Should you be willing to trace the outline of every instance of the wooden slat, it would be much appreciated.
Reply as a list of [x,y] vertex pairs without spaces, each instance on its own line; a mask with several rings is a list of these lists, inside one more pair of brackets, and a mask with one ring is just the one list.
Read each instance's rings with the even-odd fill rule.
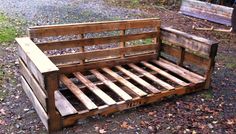
[[144,61],[140,63],[142,63],[142,64],[151,69],[157,72],[163,76],[178,84],[182,86],[186,86],[189,85],[185,82],[177,78],[162,70],[153,65],[148,63]]
[[72,73],[78,71],[82,72],[85,71],[93,69],[103,68],[104,67],[111,67],[117,65],[123,65],[129,63],[136,63],[141,61],[150,60],[156,59],[156,54],[143,54],[143,55],[128,57],[127,57],[123,59],[117,59],[105,60],[93,62],[84,64],[85,65],[75,64],[69,65],[65,65],[59,66],[60,70],[60,73],[65,73],[67,74]]
[[114,21],[100,22],[93,22],[69,24],[60,25],[38,26],[33,27],[29,28],[30,37],[33,38],[38,38],[50,36],[69,35],[75,35],[87,33],[96,32],[108,31],[121,30],[129,29],[134,28],[139,28],[156,27],[160,26],[160,20],[155,18],[149,18],[149,19],[129,20]]
[[158,32],[146,32],[144,33],[143,33],[127,35],[113,36],[109,37],[95,38],[81,39],[77,40],[59,41],[54,41],[43,43],[38,43],[37,45],[40,49],[44,51],[47,50],[59,49],[72,48],[77,47],[90,46],[100,44],[104,44],[120,42],[130,41],[134,40],[150,38],[156,37],[157,33]]
[[[208,67],[208,63],[209,59],[204,59],[206,58],[201,57],[189,52],[185,51],[184,57],[184,61],[189,63],[194,64],[205,69],[209,68]],[[175,48],[171,46],[166,44],[162,44],[162,48],[161,52],[163,52],[167,54],[172,56],[180,58],[179,57],[180,50],[177,48]]]
[[159,59],[161,60],[154,60],[153,62],[162,67],[176,74],[181,76],[182,77],[190,81],[190,82],[197,83],[201,82],[205,80],[205,78],[199,75],[189,71],[181,67],[179,67],[179,66],[169,62],[163,59]]
[[179,46],[189,50],[195,53],[197,53],[201,55],[210,56],[211,46],[215,44],[217,44],[218,43],[204,38],[203,38],[182,32],[175,29],[173,29],[169,27],[165,27],[161,28],[161,39],[165,41],[175,45],[175,46]]
[[116,68],[125,74],[130,77],[135,81],[149,90],[154,93],[158,93],[161,91],[159,90],[150,84],[139,77],[133,73],[120,66],[116,66]]
[[36,97],[32,91],[32,90],[24,78],[21,75],[21,79],[22,87],[28,97],[36,111],[41,120],[46,128],[48,129],[48,119],[49,119],[46,112],[45,112],[43,108]]
[[182,2],[181,6],[180,11],[182,14],[198,18],[211,21],[214,22],[222,24],[229,26],[231,26],[231,18],[233,10],[233,8],[231,7],[224,6],[216,4],[211,4],[211,3],[194,0],[182,0]]
[[79,72],[75,72],[77,73],[73,73],[82,83],[88,87],[88,89],[89,89],[95,94],[108,105],[113,105],[117,103],[109,96],[105,93],[103,91],[90,81],[84,76]]
[[[163,100],[165,98],[167,98],[173,95],[181,95],[193,92],[198,91],[204,87],[205,86],[201,83],[202,84],[196,84],[191,86],[185,87],[181,87],[177,88],[174,90],[167,90],[157,94],[153,94],[146,96],[148,97],[144,97],[133,99],[130,103],[124,102],[126,103],[119,103],[114,107],[100,107],[99,110],[93,111],[87,111],[79,112],[81,113],[74,116],[71,116],[63,120],[63,126],[69,126],[76,122],[78,119],[83,118],[89,117],[95,115],[105,113],[110,113],[119,111],[135,107],[145,104],[147,104]],[[134,104],[133,107],[131,107],[129,106],[133,104]]]
[[114,78],[116,79],[125,86],[127,87],[133,92],[137,95],[140,96],[145,96],[148,94],[146,93],[137,87],[135,86],[131,83],[119,75],[108,68],[103,68],[102,70],[109,74],[110,75]]
[[[126,42],[124,41],[122,42],[120,42],[120,48],[124,48],[126,44]],[[120,33],[121,36],[124,36],[125,34],[125,30],[121,30]],[[121,57],[124,58],[126,56],[123,54],[121,54]]]
[[77,112],[77,111],[71,104],[60,92],[61,91],[55,91],[55,103],[56,107],[62,116],[66,116],[74,114],[78,113]]
[[60,81],[62,81],[74,95],[84,104],[87,109],[88,107],[88,111],[89,110],[97,109],[97,106],[83,93],[72,81],[64,75],[60,75]]
[[24,77],[27,82],[27,84],[28,82],[34,94],[36,94],[36,96],[40,103],[42,105],[45,110],[46,111],[47,111],[46,102],[47,97],[44,91],[39,85],[35,79],[27,68],[26,66],[21,59],[19,59],[20,71],[21,73]]
[[141,74],[142,74],[151,80],[155,82],[161,86],[169,90],[175,89],[174,88],[174,87],[162,80],[158,78],[150,73],[139,67],[134,64],[129,64],[129,66]]
[[96,70],[94,69],[95,70],[91,70],[89,71],[93,74],[106,85],[118,95],[123,99],[126,101],[131,100],[132,98],[130,95],[125,92],[119,87],[110,80],[107,78],[102,74]]
[[36,79],[39,83],[42,88],[45,88],[44,80],[44,76],[42,74],[59,70],[48,58],[31,40],[30,38],[26,37],[22,38],[16,38],[16,40],[18,43],[19,44],[18,49],[19,55],[23,60],[26,64],[29,69],[35,77]]
[[128,52],[129,53],[140,52],[145,51],[149,51],[154,50],[154,46],[152,45],[141,45],[139,46],[130,47],[122,48],[118,48],[103,50],[98,50],[94,51],[86,52],[81,53],[81,52],[73,54],[69,54],[53,56],[49,56],[50,60],[54,62],[56,64],[63,63],[68,62],[66,63],[81,60],[96,58],[116,56],[122,55]]

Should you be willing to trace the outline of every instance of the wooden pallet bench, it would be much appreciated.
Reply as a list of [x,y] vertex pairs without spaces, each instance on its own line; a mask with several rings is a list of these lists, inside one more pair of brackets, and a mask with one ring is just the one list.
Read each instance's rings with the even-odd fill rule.
[[38,26],[29,28],[29,37],[17,38],[18,47],[22,86],[46,128],[51,132],[62,129],[75,123],[80,119],[95,115],[106,115],[114,112],[123,110],[158,101],[174,95],[181,95],[202,89],[207,89],[210,85],[211,76],[214,66],[218,43],[182,32],[171,28],[161,28],[161,23],[159,19],[152,18],[150,19],[132,20],[101,22],[85,23],[44,26]]

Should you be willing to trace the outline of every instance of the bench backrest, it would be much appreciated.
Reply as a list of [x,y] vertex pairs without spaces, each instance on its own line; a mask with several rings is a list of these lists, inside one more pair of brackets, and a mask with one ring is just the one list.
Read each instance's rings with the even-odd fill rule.
[[[49,51],[54,50],[52,53],[56,50],[61,53],[67,52],[69,53],[64,54],[60,55],[50,55],[49,59],[59,67],[60,71],[64,73],[71,72],[78,70],[81,71],[99,67],[108,66],[112,66],[120,64],[124,64],[128,62],[138,62],[142,60],[148,60],[155,59],[157,54],[156,52],[158,44],[158,40],[160,37],[160,19],[150,18],[152,19],[126,20],[119,21],[97,22],[88,23],[68,24],[62,25],[40,26],[33,27],[29,28],[29,34],[30,38],[37,42],[36,45],[43,51]],[[72,48],[76,48],[69,52],[68,51],[67,50]],[[58,39],[63,39],[59,41]]]

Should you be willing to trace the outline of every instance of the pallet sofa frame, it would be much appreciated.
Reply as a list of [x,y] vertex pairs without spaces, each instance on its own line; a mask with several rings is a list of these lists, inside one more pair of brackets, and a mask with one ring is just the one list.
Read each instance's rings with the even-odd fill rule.
[[[95,115],[105,115],[115,112],[162,100],[167,97],[175,95],[181,95],[204,89],[209,88],[217,51],[218,43],[199,37],[192,35],[167,27],[161,27],[161,23],[159,19],[153,18],[148,19],[115,21],[72,24],[42,26],[38,26],[29,28],[29,37],[17,38],[18,46],[19,58],[22,86],[43,123],[49,132],[53,132],[74,124],[80,119]],[[59,55],[47,53],[49,51],[53,52],[62,50],[66,51],[72,48],[78,48],[78,51],[69,51],[69,53]],[[89,50],[92,46],[98,47],[102,44],[108,44],[117,43],[111,48]],[[112,32],[113,36],[91,37],[91,33]],[[202,74],[195,71],[186,64],[191,64],[203,70]],[[76,36],[78,39],[71,39],[70,36]],[[39,39],[46,39],[46,41],[39,41]],[[114,35],[114,31],[118,33],[118,35]],[[64,40],[57,40],[61,38]]]

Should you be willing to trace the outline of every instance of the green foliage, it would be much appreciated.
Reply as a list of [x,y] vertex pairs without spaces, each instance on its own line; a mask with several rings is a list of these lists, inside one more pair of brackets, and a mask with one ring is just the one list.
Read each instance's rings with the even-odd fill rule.
[[7,42],[9,42],[13,41],[17,34],[17,30],[13,23],[11,22],[9,18],[8,18],[3,14],[0,13],[0,43]]

